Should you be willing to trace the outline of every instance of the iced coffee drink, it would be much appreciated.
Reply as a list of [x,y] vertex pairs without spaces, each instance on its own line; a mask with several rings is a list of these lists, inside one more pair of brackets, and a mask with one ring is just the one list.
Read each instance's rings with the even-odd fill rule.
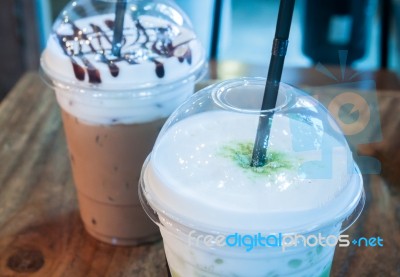
[[281,85],[271,127],[267,151],[267,163],[261,167],[251,167],[252,152],[259,119],[272,111],[260,111],[266,79],[244,78],[224,82],[205,89],[195,95],[177,110],[166,123],[154,147],[143,168],[140,195],[144,208],[160,228],[169,266],[174,277],[211,276],[241,276],[245,277],[278,276],[329,276],[334,251],[338,236],[351,225],[361,212],[364,202],[364,194],[362,178],[343,135],[333,119],[322,105],[306,94],[285,84]]
[[112,51],[116,1],[82,1],[71,1],[60,15],[56,21],[41,60],[42,69],[50,85],[55,89],[57,100],[61,108],[62,116],[79,203],[81,216],[87,231],[96,238],[106,242],[122,245],[133,245],[154,240],[159,237],[159,232],[143,212],[138,197],[138,183],[141,166],[152,147],[159,131],[170,113],[193,93],[195,81],[201,76],[204,70],[204,51],[191,27],[189,20],[176,5],[169,1],[127,1],[124,19],[120,55],[116,57]]

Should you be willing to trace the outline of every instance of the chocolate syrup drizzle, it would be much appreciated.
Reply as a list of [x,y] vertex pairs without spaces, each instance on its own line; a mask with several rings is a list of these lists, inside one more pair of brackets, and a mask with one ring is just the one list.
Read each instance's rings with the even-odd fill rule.
[[[111,38],[114,25],[114,20],[105,20],[104,22],[108,29],[106,31],[96,24],[90,24],[91,31],[87,32],[77,27],[73,21],[65,19],[63,24],[66,24],[70,26],[73,34],[67,35],[61,34],[57,34],[58,41],[63,50],[65,55],[69,56],[73,69],[76,78],[81,81],[85,80],[86,72],[88,75],[89,83],[98,84],[102,82],[100,72],[85,56],[91,54],[99,55],[97,61],[107,64],[111,76],[118,77],[120,70],[117,63],[124,62],[133,65],[149,60],[155,64],[155,72],[159,79],[165,77],[165,69],[164,64],[158,59],[176,57],[180,63],[186,62],[190,65],[192,62],[192,53],[189,45],[190,39],[174,46],[169,34],[172,30],[172,26],[145,28],[138,19],[134,21],[136,32],[136,36],[133,34],[126,36],[128,32],[124,32],[124,37],[122,42],[121,57],[116,57],[111,54],[112,42]],[[176,54],[179,47],[183,49],[182,53],[177,57]],[[93,41],[97,41],[97,45],[94,45]],[[148,56],[144,59],[141,55]],[[147,54],[141,51],[149,52]],[[79,64],[78,60],[82,61]],[[140,47],[133,47],[139,45]]]

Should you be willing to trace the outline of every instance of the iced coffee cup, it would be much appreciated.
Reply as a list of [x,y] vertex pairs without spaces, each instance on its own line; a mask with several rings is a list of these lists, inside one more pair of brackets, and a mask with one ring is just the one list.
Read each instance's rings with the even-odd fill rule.
[[79,203],[81,216],[87,231],[96,238],[105,242],[121,245],[134,245],[159,239],[159,231],[143,212],[138,197],[138,183],[142,164],[149,153],[159,131],[170,113],[193,93],[196,80],[203,75],[205,67],[204,51],[191,26],[189,19],[173,2],[163,0],[157,1],[133,0],[125,2],[126,6],[123,13],[122,37],[118,45],[120,54],[116,56],[112,49],[116,22],[116,1],[104,0],[70,1],[55,22],[52,32],[41,58],[41,66],[45,79],[55,91],[58,103],[61,108],[62,116]]
[[[241,276],[245,277],[262,276],[329,276],[335,248],[341,235],[358,218],[365,202],[362,177],[354,161],[345,137],[327,110],[313,98],[298,89],[285,84],[280,85],[276,109],[260,111],[266,79],[258,78],[243,78],[223,82],[204,89],[194,95],[172,114],[164,126],[149,157],[143,167],[139,194],[145,210],[160,229],[169,266],[173,277],[212,276]],[[267,151],[267,163],[261,167],[251,167],[252,152],[260,116],[264,116],[273,113]]]

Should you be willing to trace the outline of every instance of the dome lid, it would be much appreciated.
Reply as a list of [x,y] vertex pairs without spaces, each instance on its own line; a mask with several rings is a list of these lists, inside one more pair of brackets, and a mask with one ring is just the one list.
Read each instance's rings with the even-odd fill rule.
[[[167,84],[189,78],[196,79],[204,72],[205,58],[205,52],[194,32],[190,20],[173,1],[163,0],[154,1],[144,0],[76,0],[69,3],[60,14],[53,25],[52,32],[41,60],[41,64],[44,71],[53,81],[83,89],[88,88],[111,90],[120,90],[144,87],[150,87]],[[123,33],[119,44],[113,43],[115,26],[119,20],[116,16],[116,7],[121,4],[126,5],[123,16]],[[116,45],[118,50],[112,51]]]
[[[311,96],[298,89],[285,84],[280,85],[276,109],[260,111],[266,80],[262,78],[243,78],[223,82],[198,92],[176,110],[165,124],[156,142],[143,175],[145,193],[150,205],[163,216],[173,218],[180,222],[209,230],[243,230],[279,232],[306,232],[333,222],[340,223],[350,216],[359,204],[363,205],[363,184],[361,176],[343,133],[325,107]],[[260,116],[265,116],[272,113],[273,116],[267,150],[268,163],[262,167],[251,167],[252,152]],[[342,230],[346,229],[353,221],[342,224]]]

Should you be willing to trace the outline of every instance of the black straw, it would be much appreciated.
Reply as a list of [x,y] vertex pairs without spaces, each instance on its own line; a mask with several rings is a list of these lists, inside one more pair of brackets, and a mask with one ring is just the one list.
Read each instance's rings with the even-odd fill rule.
[[126,6],[127,5],[126,0],[118,0],[116,4],[115,16],[114,29],[113,39],[112,46],[112,54],[117,57],[119,57],[121,53],[122,42],[123,36],[123,29],[124,21]]
[[[280,5],[276,28],[275,37],[273,42],[272,53],[270,61],[266,85],[261,109],[262,111],[274,109],[276,104],[283,67],[288,44],[288,40],[292,18],[295,0],[281,0]],[[258,127],[253,152],[251,166],[256,167],[263,167],[267,162],[267,150],[273,116],[274,112],[270,111],[260,115]]]

